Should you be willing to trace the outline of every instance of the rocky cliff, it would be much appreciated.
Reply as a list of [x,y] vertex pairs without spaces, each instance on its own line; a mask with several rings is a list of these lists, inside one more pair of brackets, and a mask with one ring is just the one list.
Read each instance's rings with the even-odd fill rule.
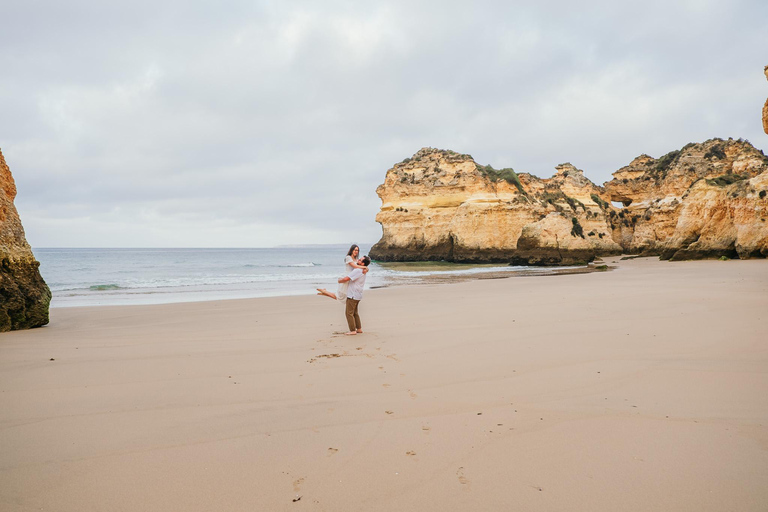
[[18,329],[23,329],[42,326],[48,323],[48,310],[52,294],[39,273],[39,264],[35,259],[25,237],[23,228],[13,202],[16,195],[15,183],[3,156],[0,151],[0,332]]
[[384,183],[376,190],[383,204],[376,219],[383,227],[383,237],[371,250],[372,258],[385,261],[422,260],[443,260],[461,262],[514,262],[526,264],[566,264],[592,260],[598,254],[618,254],[622,248],[611,239],[611,229],[603,210],[608,207],[605,191],[585,178],[582,171],[569,164],[558,165],[556,174],[550,179],[541,179],[528,174],[517,174],[511,169],[496,170],[488,166],[480,166],[468,155],[429,148],[424,148],[388,171]]
[[[768,135],[768,98],[764,105],[762,112],[762,120],[764,131]],[[767,80],[768,78],[768,66],[765,66],[764,71]]]
[[[427,147],[390,169],[377,192],[383,203],[376,219],[383,227],[383,238],[371,249],[372,258],[384,261],[439,260],[462,262],[509,262],[521,264],[571,264],[621,252],[655,254],[674,259],[725,256],[753,257],[768,255],[765,199],[768,159],[746,141],[713,139],[702,144],[692,144],[656,159],[644,154],[614,174],[614,179],[601,188],[588,180],[580,170],[569,164],[561,164],[551,178],[545,179],[508,169],[499,170],[477,164],[471,156]],[[621,209],[611,205],[610,200],[624,204]]]
[[686,145],[680,150],[671,152],[657,159],[642,155],[614,173],[614,179],[604,185],[612,201],[622,202],[626,206],[617,213],[611,213],[614,239],[629,253],[661,255],[665,258],[682,259],[726,256],[743,258],[768,255],[768,201],[765,197],[768,177],[768,159],[747,141],[712,139],[703,143]]

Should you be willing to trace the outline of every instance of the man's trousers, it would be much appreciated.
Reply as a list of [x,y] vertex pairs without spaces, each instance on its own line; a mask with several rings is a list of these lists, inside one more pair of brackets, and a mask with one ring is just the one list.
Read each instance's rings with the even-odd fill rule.
[[346,316],[350,332],[358,330],[361,330],[361,321],[358,312],[358,308],[360,300],[352,299],[348,297],[346,301]]

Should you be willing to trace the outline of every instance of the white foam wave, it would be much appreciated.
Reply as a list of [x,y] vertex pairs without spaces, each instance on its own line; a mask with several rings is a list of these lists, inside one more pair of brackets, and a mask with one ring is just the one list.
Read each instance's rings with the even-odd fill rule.
[[273,264],[244,264],[243,267],[246,268],[306,268],[320,266],[322,264],[311,262],[306,263],[286,264],[287,265]]

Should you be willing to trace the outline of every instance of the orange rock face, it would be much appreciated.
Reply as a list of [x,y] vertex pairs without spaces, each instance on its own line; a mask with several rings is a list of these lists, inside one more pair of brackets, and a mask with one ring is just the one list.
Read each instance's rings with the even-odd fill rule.
[[[762,111],[762,119],[764,131],[767,135],[768,133],[768,99],[767,99]],[[767,80],[768,78],[768,67],[767,65],[764,69],[764,73],[765,73]]]
[[[425,148],[388,170],[383,184],[376,189],[383,204],[376,219],[383,227],[383,237],[371,250],[372,258],[385,261],[424,260],[443,260],[461,262],[510,262],[552,264],[569,264],[579,261],[590,261],[598,254],[619,253],[621,249],[610,237],[611,229],[602,210],[608,206],[605,192],[584,177],[582,172],[569,164],[560,165],[552,179],[544,180],[528,174],[517,175],[512,169],[495,170],[478,164],[468,155],[429,148]],[[518,251],[518,241],[526,228],[525,248]]]
[[[496,170],[476,163],[470,156],[449,151],[426,148],[388,170],[383,184],[376,190],[383,203],[376,220],[383,226],[383,237],[371,250],[372,258],[384,261],[442,260],[461,262],[505,262],[527,264],[571,264],[622,252],[664,256],[672,259],[712,257],[763,257],[768,255],[766,218],[768,158],[746,141],[714,139],[698,144],[689,144],[658,159],[642,155],[614,173],[614,179],[601,188],[588,180],[580,170],[569,164],[559,165],[551,178],[545,179],[507,169]],[[623,209],[612,206],[610,201],[623,203]]]
[[767,135],[768,133],[768,99],[767,99],[762,111],[762,118],[764,131]]
[[692,259],[721,256],[745,258],[768,256],[768,171],[753,178],[739,181],[728,185],[719,184],[710,180],[699,181],[690,189],[686,198],[681,206],[677,224],[671,238],[664,243],[661,254],[663,258],[680,259]]
[[[699,144],[689,144],[658,159],[643,155],[613,174],[614,179],[604,185],[612,201],[624,202],[625,207],[612,216],[613,236],[627,253],[656,254],[677,259],[724,256],[737,257],[766,255],[761,233],[768,233],[761,212],[765,207],[763,179],[754,179],[768,172],[768,159],[747,141],[713,139]],[[732,235],[737,231],[744,234],[739,237]]]
[[3,156],[0,151],[0,332],[41,326],[48,323],[48,310],[51,297],[50,290],[41,277],[38,269],[39,264],[35,259],[25,237],[23,228],[13,202],[17,193],[15,183]]

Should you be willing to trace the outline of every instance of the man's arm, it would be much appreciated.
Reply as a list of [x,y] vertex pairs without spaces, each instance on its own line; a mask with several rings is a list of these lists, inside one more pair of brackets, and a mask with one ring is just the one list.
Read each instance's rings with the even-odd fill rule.
[[358,269],[354,269],[348,276],[343,277],[338,280],[339,283],[343,283],[349,281],[353,281],[361,277],[363,274],[362,270]]

